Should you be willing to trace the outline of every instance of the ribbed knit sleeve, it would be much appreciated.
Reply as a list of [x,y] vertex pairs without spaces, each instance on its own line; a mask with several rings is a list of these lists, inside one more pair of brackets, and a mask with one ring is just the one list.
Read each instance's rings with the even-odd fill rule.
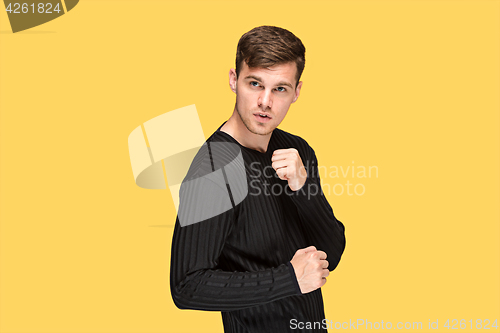
[[309,244],[326,253],[330,271],[334,270],[338,264],[345,247],[345,229],[343,224],[336,218],[330,205],[325,197],[320,184],[320,179],[318,171],[318,162],[313,149],[308,146],[309,149],[304,153],[308,156],[302,156],[303,160],[309,161],[306,166],[308,177],[302,188],[295,192],[291,197],[298,210],[302,226]]
[[224,311],[236,310],[273,301],[288,296],[298,294],[296,277],[292,276],[289,266],[285,263],[277,267],[253,272],[230,272],[216,269],[218,256],[224,244],[224,239],[230,228],[232,213],[228,212],[217,217],[188,226],[180,227],[178,219],[175,227],[172,248],[170,284],[173,301],[180,309],[190,309]]

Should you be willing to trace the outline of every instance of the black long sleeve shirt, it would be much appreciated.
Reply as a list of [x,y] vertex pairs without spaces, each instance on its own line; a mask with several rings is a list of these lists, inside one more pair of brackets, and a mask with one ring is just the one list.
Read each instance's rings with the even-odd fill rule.
[[[205,142],[209,149],[200,149],[193,161],[180,190],[180,204],[172,241],[170,283],[174,303],[181,309],[191,309],[221,311],[225,332],[250,333],[308,331],[292,329],[291,322],[320,323],[325,319],[321,288],[306,294],[301,293],[293,267],[290,261],[297,250],[313,245],[319,250],[326,252],[330,272],[337,266],[345,247],[344,226],[335,216],[320,187],[317,159],[313,150],[303,139],[278,129],[274,130],[265,153],[244,147],[228,134],[219,130],[222,126]],[[271,165],[271,159],[274,149],[296,148],[307,171],[307,180],[301,189],[294,192],[289,189],[286,181],[279,179]],[[217,143],[230,143],[237,147],[244,162],[246,196],[228,180],[230,171],[218,174],[225,181],[224,187],[212,180],[216,170],[235,160],[235,152],[229,153],[214,162],[210,146]],[[204,207],[218,213],[211,217],[201,216],[182,224],[179,219],[180,212],[203,211]],[[202,185],[193,181],[189,187],[186,181],[200,179],[203,177],[213,177]],[[326,328],[314,328],[313,332],[326,332]]]

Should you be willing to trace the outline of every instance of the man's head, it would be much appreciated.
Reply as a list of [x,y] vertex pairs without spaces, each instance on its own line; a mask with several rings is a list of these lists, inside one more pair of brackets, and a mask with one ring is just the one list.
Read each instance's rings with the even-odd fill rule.
[[295,102],[299,95],[303,83],[299,80],[305,65],[305,48],[300,40],[290,32],[282,28],[267,26],[261,26],[253,29],[242,36],[237,46],[236,69],[230,69],[229,80],[231,90],[236,93],[236,101],[235,110],[238,116],[238,121],[242,123],[250,133],[261,135],[268,135],[279,125],[286,115],[291,104]]
[[236,57],[236,75],[239,75],[244,62],[251,68],[256,68],[258,67],[265,68],[289,62],[295,62],[297,68],[296,79],[297,86],[305,65],[305,48],[300,39],[288,30],[282,28],[271,26],[261,26],[253,29],[244,34],[240,39],[238,43]]

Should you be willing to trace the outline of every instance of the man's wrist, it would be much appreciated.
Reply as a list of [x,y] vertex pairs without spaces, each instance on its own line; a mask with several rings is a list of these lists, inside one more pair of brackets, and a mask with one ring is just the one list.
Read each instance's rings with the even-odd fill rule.
[[296,286],[297,292],[300,295],[302,295],[302,293],[297,279],[295,271],[292,264],[290,260],[287,264],[290,270],[290,272],[292,279],[294,282]]

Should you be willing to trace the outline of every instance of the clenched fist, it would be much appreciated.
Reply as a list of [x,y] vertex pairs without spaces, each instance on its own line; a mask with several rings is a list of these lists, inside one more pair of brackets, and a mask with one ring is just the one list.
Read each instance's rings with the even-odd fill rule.
[[303,186],[306,181],[307,177],[307,173],[305,169],[299,154],[295,148],[291,148],[287,149],[278,149],[274,151],[271,159],[273,168],[277,174],[280,179],[288,181],[288,185],[292,191],[297,191]]
[[313,246],[310,246],[306,248],[297,250],[291,261],[291,263],[294,269],[302,294],[308,293],[322,287],[326,282],[326,278],[329,274],[327,256],[325,252],[319,251]]

